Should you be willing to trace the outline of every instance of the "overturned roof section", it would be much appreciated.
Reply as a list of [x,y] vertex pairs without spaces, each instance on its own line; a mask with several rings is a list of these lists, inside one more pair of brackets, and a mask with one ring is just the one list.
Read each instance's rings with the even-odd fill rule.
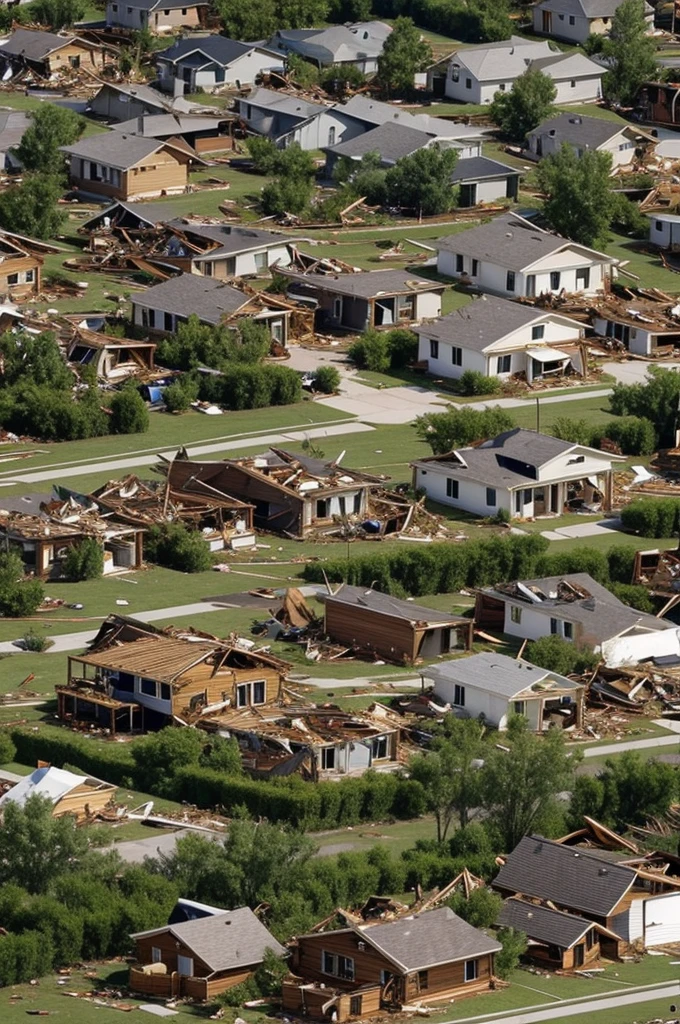
[[283,274],[296,285],[310,286],[326,292],[354,297],[369,299],[387,295],[406,294],[417,292],[428,292],[443,293],[446,286],[401,270],[380,270],[340,274],[327,274],[315,272],[302,273],[289,271],[285,268],[276,267],[276,271]]
[[116,787],[110,783],[85,775],[80,775],[52,766],[37,769],[19,782],[0,798],[0,807],[8,803],[14,803],[21,807],[33,796],[39,796],[48,799],[55,805],[72,791],[81,787],[99,792],[114,791]]
[[16,29],[7,41],[0,46],[0,59],[4,53],[13,56],[19,56],[32,61],[40,61],[45,59],[53,52],[62,48],[67,45],[76,44],[91,50],[98,50],[102,48],[98,45],[82,39],[74,35],[60,35],[48,32],[25,29]]

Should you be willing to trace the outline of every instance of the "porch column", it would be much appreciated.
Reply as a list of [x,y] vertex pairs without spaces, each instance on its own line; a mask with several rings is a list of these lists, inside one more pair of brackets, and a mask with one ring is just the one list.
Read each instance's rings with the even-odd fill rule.
[[613,501],[613,470],[609,469],[605,474],[605,484],[603,489],[603,511],[610,511]]

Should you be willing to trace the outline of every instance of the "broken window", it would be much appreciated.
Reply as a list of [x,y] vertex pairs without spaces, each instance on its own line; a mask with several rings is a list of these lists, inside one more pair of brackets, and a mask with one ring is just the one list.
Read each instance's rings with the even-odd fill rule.
[[350,999],[350,1009],[349,1011],[351,1016],[360,1016],[362,1013],[362,996],[352,996]]
[[328,518],[328,504],[327,500],[323,499],[318,499],[316,502],[316,518],[322,518],[320,519]]
[[388,754],[387,735],[374,737],[372,740],[372,755],[373,759],[383,759],[387,758]]
[[336,766],[336,749],[333,747],[325,747],[321,749],[321,766],[323,770],[334,770]]
[[426,991],[429,986],[429,978],[427,970],[423,970],[418,972],[418,988],[419,992]]

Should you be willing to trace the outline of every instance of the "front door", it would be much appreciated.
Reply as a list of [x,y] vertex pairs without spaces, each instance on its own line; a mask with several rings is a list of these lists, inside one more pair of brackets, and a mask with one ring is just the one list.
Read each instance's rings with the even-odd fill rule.
[[526,297],[532,298],[535,297],[536,291],[536,279],[535,275],[531,274],[526,277]]
[[477,203],[477,183],[470,183],[461,185],[459,206],[462,208],[467,208],[475,206]]
[[542,10],[542,31],[547,34],[550,34],[552,30],[552,11]]
[[581,943],[574,947],[574,967],[577,968],[582,966],[584,962],[584,945],[585,944]]

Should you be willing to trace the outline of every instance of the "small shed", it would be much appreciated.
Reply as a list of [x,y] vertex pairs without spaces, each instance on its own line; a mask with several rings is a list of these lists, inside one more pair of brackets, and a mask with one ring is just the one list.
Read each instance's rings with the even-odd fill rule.
[[336,642],[348,644],[392,662],[411,664],[419,660],[433,658],[459,648],[471,650],[474,623],[472,619],[456,616],[362,587],[344,585],[333,595],[319,595],[325,603],[325,630],[329,637]]
[[79,820],[85,819],[95,812],[102,809],[111,801],[116,788],[113,784],[85,775],[80,775],[52,766],[44,766],[38,768],[15,785],[0,798],[0,810],[12,802],[23,808],[32,795],[49,799],[53,805],[53,816],[58,817],[67,814],[73,815]]

